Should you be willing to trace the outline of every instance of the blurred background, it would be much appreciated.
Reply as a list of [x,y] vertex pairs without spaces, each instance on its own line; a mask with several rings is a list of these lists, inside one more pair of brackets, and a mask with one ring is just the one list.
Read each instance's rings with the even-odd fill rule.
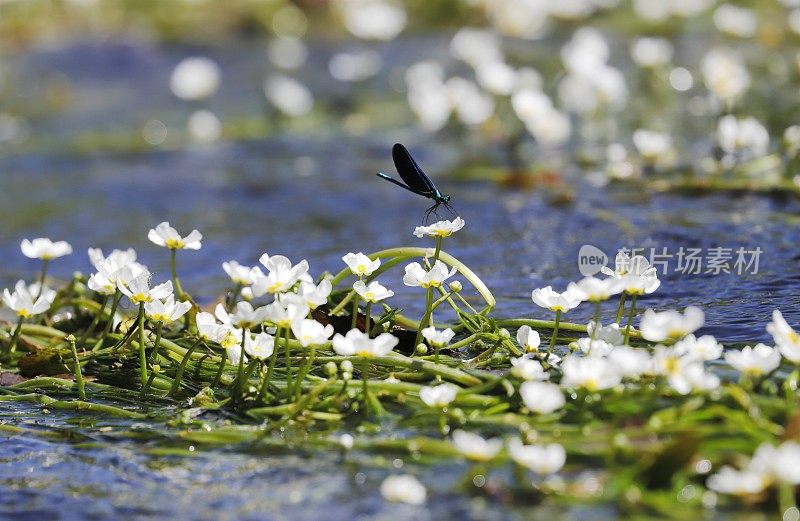
[[[530,289],[551,284],[558,290],[579,277],[576,253],[583,244],[596,245],[611,256],[620,247],[676,251],[680,248],[762,248],[758,273],[676,273],[672,263],[660,290],[645,303],[651,307],[705,305],[708,331],[725,342],[765,338],[763,326],[774,306],[796,324],[798,169],[800,106],[800,0],[719,2],[712,0],[121,0],[0,0],[0,253],[2,285],[30,275],[36,266],[18,253],[21,238],[43,236],[71,241],[77,253],[52,266],[57,277],[88,269],[85,248],[135,247],[146,264],[166,274],[168,258],[146,241],[147,230],[165,219],[185,233],[196,227],[206,235],[202,250],[179,256],[185,288],[208,304],[229,284],[219,264],[230,259],[253,265],[264,251],[309,259],[314,276],[341,269],[343,253],[419,243],[410,233],[422,220],[428,202],[377,178],[375,172],[393,173],[391,144],[402,141],[453,202],[468,226],[445,247],[472,267],[497,294],[500,316],[533,316]],[[419,294],[404,291],[398,276],[389,282],[407,312],[419,311]],[[589,320],[579,309],[569,321]]]

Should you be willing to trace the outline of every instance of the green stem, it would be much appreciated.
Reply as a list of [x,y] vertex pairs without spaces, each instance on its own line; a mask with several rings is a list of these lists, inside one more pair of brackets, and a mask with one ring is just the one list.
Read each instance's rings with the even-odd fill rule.
[[194,342],[188,349],[186,353],[182,359],[173,381],[169,394],[170,396],[174,396],[180,388],[180,384],[187,364],[193,352],[199,344],[202,338],[198,337]]
[[85,343],[86,339],[90,337],[94,332],[101,319],[107,305],[109,297],[108,295],[104,295],[101,301],[100,308],[94,317],[89,327],[83,334],[78,342],[82,345]]
[[264,378],[260,393],[263,402],[265,400],[268,389],[269,383],[273,374],[275,367],[278,354],[278,341],[281,337],[282,329],[278,328],[276,331],[275,342],[273,353],[271,354],[267,372]]
[[367,408],[369,400],[368,397],[368,384],[369,362],[369,357],[362,357],[362,390],[365,408],[366,406]]
[[110,312],[107,324],[101,337],[98,343],[93,350],[97,350],[102,344],[105,339],[110,332],[113,325],[115,314],[122,296],[122,292],[118,289],[117,289],[114,295]]
[[415,339],[414,346],[415,347],[420,344],[422,337],[422,329],[428,327],[432,322],[433,287],[428,287],[426,290],[426,305],[425,312],[420,322]]
[[365,332],[368,338],[372,337],[371,336],[370,317],[372,302],[367,301],[366,303],[365,316]]
[[315,358],[316,352],[316,345],[313,344],[309,346],[309,351],[307,360],[304,366],[298,375],[295,384],[295,400],[299,400],[302,389],[302,382],[310,371]]
[[14,331],[9,345],[8,352],[10,353],[14,353],[17,345],[24,318],[20,316],[16,327]]
[[286,367],[286,380],[287,398],[289,395],[289,391],[292,387],[292,373],[291,354],[290,343],[289,345],[290,328],[286,327],[284,330],[284,348]]
[[81,400],[86,400],[86,396],[84,382],[82,372],[78,355],[74,336],[70,335],[68,338],[71,348],[75,366],[75,371],[74,369],[77,384],[79,396]]
[[163,322],[156,322],[156,337],[153,350],[150,355],[150,359],[151,363],[155,363],[157,360],[157,356],[161,339],[163,328]]
[[176,257],[177,249],[172,248],[174,249],[170,249],[171,253],[171,274],[174,291],[178,300],[183,298],[183,292],[177,275],[176,262]]
[[237,401],[240,399],[244,384],[243,380],[244,376],[244,363],[246,339],[248,332],[247,328],[243,328],[242,332],[240,353],[238,362],[236,384],[234,390]]
[[433,264],[437,263],[436,262],[439,258],[441,250],[443,239],[444,238],[440,236],[436,238],[436,243],[435,250],[433,258]]
[[39,288],[36,294],[33,299],[34,303],[41,295],[44,287],[46,276],[48,270],[49,264],[49,259],[42,259],[42,267],[39,280]]
[[634,294],[631,300],[631,307],[628,315],[628,319],[625,331],[624,340],[624,345],[628,346],[629,342],[630,331],[632,324],[638,295]]
[[144,342],[145,338],[144,330],[145,314],[144,302],[140,302],[139,307],[138,319],[139,345],[140,371],[142,388],[142,399],[146,391],[148,379],[147,366],[147,361]]
[[548,350],[548,354],[552,353],[556,344],[557,336],[562,312],[560,309],[556,311],[554,326],[549,346]]
[[219,384],[227,362],[227,352],[223,347],[223,351],[220,360],[219,366],[211,385],[212,388],[217,387]]
[[600,324],[601,310],[601,302],[597,300],[594,304],[595,306],[593,322],[594,320],[594,328],[591,336],[592,340],[596,340]]
[[620,297],[620,300],[616,315],[615,321],[617,324],[621,324],[621,320],[623,315],[625,302],[627,295],[627,294],[623,292]]
[[233,291],[231,300],[226,309],[229,313],[233,309],[237,301],[239,296],[242,289],[242,283],[237,283]]
[[357,293],[354,293],[352,308],[351,329],[356,329],[357,326],[358,312],[359,297]]

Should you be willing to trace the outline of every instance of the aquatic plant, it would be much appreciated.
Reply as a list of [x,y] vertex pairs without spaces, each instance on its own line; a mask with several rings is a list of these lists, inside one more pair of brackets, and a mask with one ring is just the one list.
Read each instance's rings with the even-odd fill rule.
[[[461,456],[472,463],[466,487],[478,493],[487,480],[513,493],[596,502],[580,471],[591,470],[604,483],[599,498],[632,512],[667,511],[670,495],[690,485],[704,491],[683,505],[695,513],[708,507],[707,494],[721,494],[720,504],[742,498],[748,503],[794,509],[796,448],[797,334],[777,309],[767,327],[777,346],[722,346],[712,335],[694,336],[704,323],[704,311],[692,306],[683,311],[646,309],[635,329],[637,299],[654,292],[661,283],[645,259],[620,255],[604,278],[590,277],[570,284],[564,294],[545,288],[532,292],[534,303],[556,313],[555,320],[493,318],[494,297],[476,274],[443,249],[443,241],[465,225],[460,218],[414,229],[414,236],[435,238],[435,248],[406,247],[344,256],[345,270],[313,280],[307,263],[265,253],[259,261],[268,273],[230,261],[222,265],[235,287],[212,313],[200,310],[186,291],[179,294],[175,250],[200,247],[200,232],[183,237],[165,222],[149,233],[154,243],[171,249],[171,280],[156,285],[134,250],[88,251],[95,273],[78,274],[57,291],[21,281],[2,299],[21,319],[0,329],[4,370],[22,375],[22,382],[0,388],[0,401],[36,401],[46,407],[131,417],[179,417],[167,427],[172,436],[203,446],[260,443],[394,453],[410,452],[434,459]],[[388,271],[402,267],[404,284],[425,289],[425,306],[419,321],[390,306],[394,294],[376,280]],[[391,476],[380,487],[386,499],[416,504],[425,501],[427,490],[411,477]],[[594,319],[587,326],[561,321],[561,314],[584,303],[594,304]],[[601,303],[623,292],[611,322],[603,327]],[[136,316],[118,310],[123,296],[133,304]],[[540,331],[551,337],[547,352],[540,351]],[[393,426],[404,426],[404,434],[386,436]],[[512,479],[498,470],[512,461]],[[74,372],[75,382],[51,375]],[[227,421],[213,421],[218,411],[225,411]],[[274,435],[290,425],[292,434]]]

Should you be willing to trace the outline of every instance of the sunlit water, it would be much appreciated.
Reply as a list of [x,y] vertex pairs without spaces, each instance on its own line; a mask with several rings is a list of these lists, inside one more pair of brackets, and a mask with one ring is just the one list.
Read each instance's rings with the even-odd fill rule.
[[[219,264],[230,259],[253,265],[263,252],[310,260],[313,275],[342,269],[341,256],[351,250],[368,252],[401,245],[430,245],[410,233],[421,221],[427,202],[373,176],[378,170],[393,172],[389,151],[394,140],[405,141],[453,200],[467,227],[445,243],[445,249],[469,265],[493,291],[498,300],[496,317],[550,317],[530,302],[531,289],[551,284],[559,291],[578,277],[578,249],[589,243],[612,255],[618,247],[665,248],[674,255],[679,248],[762,248],[757,275],[676,275],[674,257],[657,293],[642,300],[642,306],[660,308],[700,305],[706,310],[706,325],[701,331],[728,342],[769,340],[763,328],[773,308],[780,308],[790,323],[800,322],[797,306],[797,203],[760,197],[719,195],[696,198],[673,195],[648,196],[630,188],[596,188],[570,173],[576,186],[575,204],[553,207],[541,193],[503,189],[491,183],[457,183],[448,175],[457,155],[446,143],[434,144],[410,131],[377,133],[363,139],[332,133],[313,137],[289,136],[133,154],[7,154],[1,158],[0,221],[4,222],[0,243],[3,286],[32,276],[38,265],[22,257],[18,248],[21,238],[43,236],[71,241],[77,253],[54,263],[51,274],[66,279],[74,270],[89,271],[86,247],[134,247],[159,278],[167,278],[168,253],[146,241],[147,230],[164,219],[186,232],[195,227],[204,232],[203,249],[179,253],[179,269],[184,287],[205,304],[212,302],[228,284]],[[6,519],[162,519],[179,516],[196,519],[320,519],[390,519],[498,519],[528,517],[533,511],[508,509],[500,500],[475,499],[452,491],[467,467],[457,464],[412,469],[431,489],[427,507],[393,506],[382,501],[377,487],[387,471],[364,464],[343,464],[338,454],[281,455],[206,452],[190,458],[143,456],[140,445],[95,434],[97,425],[75,426],[69,415],[41,415],[38,407],[1,405],[0,421],[61,427],[90,436],[98,443],[88,448],[60,439],[3,438],[0,459],[0,510]],[[421,313],[422,292],[401,286],[402,269],[383,276],[382,282],[399,293],[395,303],[411,316]],[[120,87],[135,73],[163,72],[170,61],[161,54],[129,49],[135,67],[122,68]],[[168,98],[161,85],[133,91],[129,84],[116,98],[124,120],[154,92],[156,106]],[[98,65],[84,73],[76,87],[87,124],[99,124],[90,112],[94,76],[105,70]],[[558,513],[566,518],[612,518],[613,510],[593,509]],[[71,130],[57,120],[42,123],[44,131],[61,136]],[[575,322],[587,321],[592,310],[585,306],[564,317]],[[246,61],[232,64],[225,77],[246,74]],[[558,519],[552,507],[538,509],[542,519]],[[81,67],[74,55],[73,61],[59,62],[64,67]],[[32,60],[34,64],[54,59],[45,55]],[[72,113],[70,121],[80,127],[79,117]],[[237,106],[229,96],[222,105]],[[125,104],[129,93],[137,103]]]

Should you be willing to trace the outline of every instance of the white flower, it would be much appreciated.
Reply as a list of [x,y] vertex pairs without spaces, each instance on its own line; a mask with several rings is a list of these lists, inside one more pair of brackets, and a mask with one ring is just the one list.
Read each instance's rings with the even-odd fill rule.
[[164,300],[156,299],[145,303],[145,313],[150,320],[167,324],[177,320],[191,309],[191,303],[187,301],[176,303],[172,294],[170,294]]
[[275,339],[272,335],[262,332],[251,338],[248,334],[245,341],[245,353],[251,356],[262,361],[271,356],[274,350]]
[[655,268],[651,268],[644,274],[639,274],[629,273],[621,278],[621,283],[625,292],[630,295],[640,295],[651,294],[659,287],[661,283],[657,276]]
[[778,350],[760,343],[754,347],[746,346],[740,351],[729,351],[725,353],[724,358],[729,365],[746,375],[756,377],[763,376],[770,373],[780,365],[780,354]]
[[676,340],[694,332],[702,326],[704,322],[704,313],[701,309],[691,306],[686,308],[683,314],[677,311],[671,310],[660,312],[656,312],[651,309],[646,310],[640,322],[640,333],[644,339],[654,342],[660,342],[669,339]]
[[407,286],[427,288],[436,288],[441,286],[446,279],[454,275],[458,270],[454,267],[448,271],[447,265],[438,259],[428,272],[417,262],[413,262],[405,267],[405,274],[403,278],[403,283]]
[[46,312],[50,307],[54,300],[56,295],[56,291],[50,289],[45,286],[41,287],[38,282],[27,286],[24,281],[20,280],[16,284],[12,294],[8,289],[4,289],[2,299],[5,305],[14,311],[21,318],[26,318]]
[[215,311],[215,315],[219,321],[225,325],[241,329],[251,329],[261,324],[267,320],[268,310],[266,306],[255,308],[248,302],[238,302],[233,312],[229,314],[221,303],[216,306]]
[[665,133],[644,129],[637,129],[632,135],[634,146],[646,163],[654,163],[669,160],[674,151],[671,135]]
[[738,56],[728,49],[716,48],[708,52],[701,61],[701,71],[707,88],[728,106],[732,106],[749,87],[751,79],[747,69]]
[[577,295],[580,300],[594,303],[608,300],[611,296],[619,294],[622,290],[622,286],[619,279],[612,277],[601,279],[594,277],[586,277],[576,283],[572,282],[567,286],[568,290]]
[[709,361],[719,359],[722,355],[723,347],[712,335],[705,335],[698,338],[693,334],[689,334],[673,346],[676,352],[681,355],[685,355],[701,361]]
[[371,275],[376,270],[380,267],[382,261],[378,258],[372,260],[363,253],[354,253],[350,252],[342,258],[344,262],[350,269],[352,273],[360,278]]
[[769,145],[769,134],[767,130],[759,121],[752,117],[737,118],[729,114],[719,119],[717,126],[717,140],[721,149],[729,154],[742,154],[744,158],[757,158],[763,156],[767,153]]
[[319,306],[326,304],[329,296],[332,290],[332,284],[330,279],[325,278],[317,285],[311,282],[301,281],[297,291],[297,294],[300,298],[311,310],[315,309]]
[[386,288],[376,281],[372,281],[368,285],[361,280],[358,280],[352,285],[357,294],[366,302],[375,303],[393,296],[394,292]]
[[307,347],[311,345],[320,345],[326,343],[334,332],[332,324],[324,325],[314,320],[308,319],[296,320],[291,325],[291,329],[293,334],[303,347]]
[[526,407],[531,411],[542,414],[548,414],[560,409],[565,405],[565,399],[562,391],[557,384],[546,382],[526,381],[520,386],[519,393]]
[[598,391],[612,387],[620,383],[621,377],[616,369],[607,359],[596,356],[583,357],[571,356],[562,362],[561,367],[563,374],[560,386],[569,388],[578,387],[583,388],[589,391]]
[[284,295],[281,299],[265,306],[265,320],[280,328],[288,328],[296,321],[306,318],[310,310],[306,303],[302,298],[295,294],[291,293]]
[[202,340],[215,342],[219,343],[228,331],[227,327],[219,324],[213,314],[206,312],[198,312],[195,318],[199,336]]
[[674,377],[669,379],[668,382],[675,390],[682,394],[687,394],[691,391],[703,392],[717,389],[720,385],[720,380],[718,376],[706,370],[702,364],[698,362],[689,364],[683,369],[681,377]]
[[137,258],[137,254],[135,250],[131,248],[124,250],[114,249],[108,256],[104,256],[103,251],[98,248],[88,248],[87,253],[93,266],[100,271],[102,266],[105,270],[116,271],[122,268],[136,263]]
[[639,66],[645,68],[656,68],[663,67],[669,64],[672,58],[674,51],[673,46],[670,41],[663,38],[647,37],[636,39],[631,46],[630,53],[635,63]]
[[98,271],[90,276],[87,285],[91,290],[104,295],[111,295],[116,292],[118,280],[121,278],[126,281],[147,272],[146,268],[136,261],[137,255],[134,249],[122,250],[115,249],[106,257],[100,248],[88,248],[88,255],[92,264]]
[[268,270],[268,274],[264,275],[259,269],[256,273],[252,287],[253,295],[259,297],[267,293],[274,294],[281,293],[287,291],[305,275],[307,274],[309,267],[308,262],[304,259],[294,266],[287,257],[280,255],[276,255],[271,257],[265,253],[260,257],[259,261]]
[[615,367],[616,372],[623,378],[637,378],[651,370],[653,364],[650,356],[647,351],[626,346],[616,346],[608,353],[607,358],[611,364]]
[[[224,344],[226,352],[227,357],[231,365],[239,365],[240,361],[240,357],[242,357],[242,349],[240,344],[232,342]],[[241,363],[247,364],[248,360],[245,355]]]
[[434,326],[430,326],[423,329],[421,332],[424,338],[428,341],[429,345],[436,347],[446,347],[455,335],[455,332],[449,328],[439,331],[438,332]]
[[132,278],[126,278],[124,275],[130,273],[130,269],[126,268],[119,271],[117,279],[117,288],[134,304],[139,304],[151,302],[156,299],[163,299],[172,294],[173,290],[172,282],[168,281],[162,284],[150,288],[150,275],[147,271]]
[[107,277],[99,272],[91,274],[87,282],[87,287],[96,292],[103,295],[110,295],[114,294],[117,288],[116,280]]
[[742,38],[748,38],[754,36],[758,26],[758,20],[755,14],[752,10],[728,4],[722,4],[713,12],[713,18],[714,24],[720,32]]
[[436,386],[427,386],[420,389],[419,394],[420,399],[428,406],[434,408],[446,408],[456,397],[458,389],[455,385],[448,383],[444,383]]
[[422,226],[416,227],[413,233],[416,237],[421,238],[426,236],[430,237],[441,238],[448,237],[465,226],[464,220],[460,217],[456,217],[453,221],[446,220],[442,220],[428,226]]
[[380,488],[381,495],[388,501],[395,502],[406,503],[414,505],[420,505],[425,502],[427,493],[425,487],[413,475],[401,475],[397,476],[389,476],[381,483]]
[[310,89],[305,85],[299,81],[288,76],[278,74],[274,74],[264,80],[263,87],[264,93],[268,101],[283,114],[290,117],[297,117],[305,115],[313,108],[314,102],[314,96]]
[[756,494],[764,490],[769,483],[764,478],[761,474],[747,470],[740,471],[726,465],[721,468],[719,472],[709,477],[707,484],[710,489],[720,493],[736,495],[745,495]]
[[47,238],[36,238],[31,241],[27,239],[22,240],[21,245],[21,250],[24,255],[29,258],[36,258],[44,260],[50,260],[71,254],[73,249],[70,244],[65,241],[60,241],[54,242]]
[[216,91],[219,85],[221,73],[217,64],[208,58],[202,57],[192,57],[182,60],[173,71],[170,80],[170,87],[175,96],[185,100],[200,100],[208,97]]
[[785,358],[795,364],[800,364],[800,335],[792,328],[791,328],[783,317],[780,311],[776,309],[773,311],[772,320],[766,327],[767,332],[771,334],[775,342],[776,346]]
[[577,340],[577,344],[581,351],[587,354],[591,354],[605,356],[616,346],[623,344],[624,337],[619,328],[619,324],[613,323],[603,326],[592,321],[587,326],[587,332],[588,336]]
[[776,480],[794,485],[800,484],[800,445],[794,441],[784,441],[777,449],[771,463],[771,470]]
[[227,273],[233,283],[242,286],[248,286],[254,282],[253,274],[254,276],[253,268],[247,266],[241,265],[236,261],[233,260],[222,263],[223,270]]
[[722,467],[718,473],[710,477],[708,481],[709,488],[724,493],[738,495],[757,494],[775,482],[782,482],[791,485],[796,485],[800,483],[800,445],[793,441],[786,441],[776,448],[768,443],[762,443],[756,450],[747,466],[740,471],[727,466]]
[[562,293],[555,292],[549,285],[548,287],[536,289],[532,291],[532,298],[533,302],[541,307],[554,311],[566,312],[578,306],[581,302],[580,294],[576,287],[569,288]]
[[529,326],[523,325],[518,329],[516,337],[519,344],[526,352],[538,352],[538,348],[541,342],[540,336],[538,332],[534,330]]
[[523,356],[518,358],[514,358],[510,359],[512,367],[510,373],[515,376],[524,380],[548,380],[548,375],[544,370],[540,362],[532,359],[527,356]]
[[486,439],[477,434],[461,430],[455,430],[452,434],[453,444],[459,452],[469,460],[483,462],[489,461],[495,457],[502,449],[503,445],[503,441],[498,438]]
[[525,445],[519,440],[515,438],[508,442],[508,447],[511,457],[516,463],[529,469],[541,475],[549,475],[557,472],[562,468],[566,461],[566,452],[562,445],[556,443],[545,445]]
[[198,230],[194,230],[184,237],[182,237],[175,228],[171,227],[167,221],[159,223],[154,229],[149,230],[148,235],[148,239],[155,244],[159,246],[171,249],[184,249],[199,250],[201,246],[202,235]]
[[335,4],[340,10],[346,27],[350,32],[358,38],[385,41],[393,40],[406,26],[408,16],[402,3],[391,0],[338,0]]
[[398,338],[388,333],[383,333],[372,339],[366,334],[357,329],[352,329],[344,336],[337,334],[334,336],[332,342],[334,351],[341,356],[356,356],[368,358],[388,355],[399,342]]

